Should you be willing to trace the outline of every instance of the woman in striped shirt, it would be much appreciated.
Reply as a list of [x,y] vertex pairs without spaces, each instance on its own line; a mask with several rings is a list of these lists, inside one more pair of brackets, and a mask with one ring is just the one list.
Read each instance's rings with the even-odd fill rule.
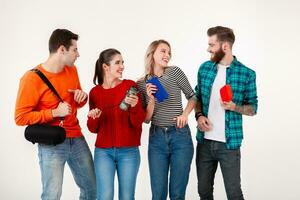
[[[187,123],[189,114],[195,105],[195,95],[184,72],[179,68],[175,66],[167,66],[171,56],[171,51],[170,44],[164,40],[152,41],[147,50],[145,60],[145,76],[137,82],[140,91],[142,95],[143,104],[146,111],[146,116],[145,123],[151,122],[149,137],[149,141],[148,156],[150,173],[152,196],[152,200],[161,200],[167,198],[169,184],[170,199],[185,199],[185,192],[188,181],[191,163],[194,150],[189,127]],[[155,76],[168,94],[168,98],[161,102],[154,97],[157,90],[156,85],[146,82]],[[187,107],[183,110],[181,95],[182,90],[188,100]],[[170,179],[167,178],[170,170]]]

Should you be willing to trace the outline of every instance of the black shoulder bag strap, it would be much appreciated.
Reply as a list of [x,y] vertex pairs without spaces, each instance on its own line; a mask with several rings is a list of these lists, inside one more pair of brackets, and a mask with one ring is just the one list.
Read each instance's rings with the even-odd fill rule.
[[[61,102],[63,102],[63,100],[59,95],[55,88],[54,87],[48,79],[39,69],[35,68],[30,70],[34,72],[35,72],[46,84],[49,88],[56,96],[59,100]],[[60,117],[61,120],[60,125],[61,126],[63,126],[63,123],[64,117]]]

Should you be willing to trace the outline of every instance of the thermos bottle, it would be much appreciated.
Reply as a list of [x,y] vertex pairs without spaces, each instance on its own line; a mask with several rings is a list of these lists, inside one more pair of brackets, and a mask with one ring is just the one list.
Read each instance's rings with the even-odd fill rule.
[[130,105],[125,102],[125,98],[130,96],[131,94],[136,95],[138,92],[137,88],[133,87],[132,87],[127,91],[126,95],[120,104],[119,107],[121,110],[127,111],[130,106]]

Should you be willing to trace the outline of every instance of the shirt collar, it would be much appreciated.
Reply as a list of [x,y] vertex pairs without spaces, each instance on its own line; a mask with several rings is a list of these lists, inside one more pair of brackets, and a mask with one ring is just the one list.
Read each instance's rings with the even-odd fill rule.
[[[231,68],[237,65],[238,64],[238,60],[237,60],[236,56],[233,55],[233,59],[234,58],[232,62],[229,66],[228,68]],[[218,64],[218,63],[214,62],[213,65],[216,69]]]

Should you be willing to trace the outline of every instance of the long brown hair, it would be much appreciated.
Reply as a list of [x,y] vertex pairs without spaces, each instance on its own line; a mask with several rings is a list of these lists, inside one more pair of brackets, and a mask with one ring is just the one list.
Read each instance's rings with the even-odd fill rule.
[[97,60],[95,66],[95,71],[93,81],[93,82],[96,86],[97,84],[99,85],[103,84],[104,75],[103,64],[110,65],[110,61],[112,60],[115,55],[120,54],[121,56],[121,54],[118,50],[111,48],[110,48],[101,52],[98,59]]

